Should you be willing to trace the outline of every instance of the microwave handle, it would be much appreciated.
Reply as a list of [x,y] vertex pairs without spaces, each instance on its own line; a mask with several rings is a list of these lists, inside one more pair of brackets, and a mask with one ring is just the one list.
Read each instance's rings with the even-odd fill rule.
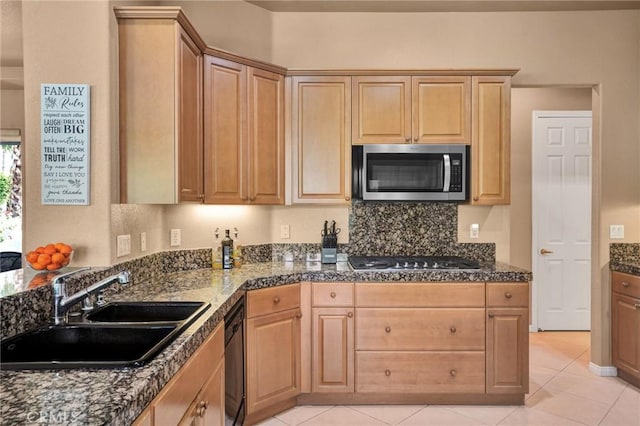
[[449,154],[445,154],[443,155],[444,163],[444,177],[443,192],[449,192],[450,188],[451,176],[451,165],[450,158]]

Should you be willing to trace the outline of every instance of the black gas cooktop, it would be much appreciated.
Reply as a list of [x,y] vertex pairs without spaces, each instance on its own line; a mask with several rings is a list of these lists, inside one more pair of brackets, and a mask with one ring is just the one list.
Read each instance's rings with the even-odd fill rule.
[[479,269],[480,267],[477,261],[472,260],[456,256],[349,256],[348,260],[351,266],[355,270],[369,270],[386,271],[409,270],[460,270]]

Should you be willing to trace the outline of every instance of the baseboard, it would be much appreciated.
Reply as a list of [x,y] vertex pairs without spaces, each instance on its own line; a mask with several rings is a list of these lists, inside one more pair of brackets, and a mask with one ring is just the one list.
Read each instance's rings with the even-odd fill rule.
[[600,366],[590,361],[589,366],[589,371],[594,374],[598,376],[607,377],[613,377],[617,376],[617,368],[613,366]]
[[533,325],[529,325],[529,332],[532,333],[537,333],[539,331],[537,327]]

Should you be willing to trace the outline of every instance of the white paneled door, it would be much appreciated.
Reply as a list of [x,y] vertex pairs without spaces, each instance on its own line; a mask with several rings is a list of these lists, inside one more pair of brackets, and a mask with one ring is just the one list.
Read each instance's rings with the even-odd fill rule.
[[590,330],[590,297],[591,207],[591,150],[592,116],[590,111],[533,111],[533,252],[534,303],[537,307],[537,327],[543,330]]

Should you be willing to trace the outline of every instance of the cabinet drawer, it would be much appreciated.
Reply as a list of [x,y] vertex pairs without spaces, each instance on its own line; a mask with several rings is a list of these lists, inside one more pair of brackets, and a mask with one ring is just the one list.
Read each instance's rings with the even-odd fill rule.
[[487,307],[525,307],[529,306],[529,287],[528,283],[487,283],[487,288],[486,301]]
[[183,417],[202,387],[214,371],[224,353],[224,324],[220,323],[212,334],[202,345],[179,371],[153,402],[154,425],[176,425]]
[[356,356],[356,392],[404,393],[485,393],[485,379],[484,352],[379,352],[357,351]]
[[344,307],[353,306],[354,300],[354,283],[312,283],[312,302],[313,306],[334,307]]
[[356,350],[484,350],[485,344],[485,321],[483,308],[457,309],[387,309],[357,308],[356,313]]
[[291,284],[289,285],[279,286],[257,290],[252,290],[247,292],[247,318],[250,318],[300,307],[300,284]]
[[401,284],[357,283],[355,287],[356,299],[356,306],[361,307],[484,307],[485,297],[485,283],[435,283]]
[[612,291],[615,292],[632,297],[640,298],[640,276],[633,275],[619,272],[612,272]]

